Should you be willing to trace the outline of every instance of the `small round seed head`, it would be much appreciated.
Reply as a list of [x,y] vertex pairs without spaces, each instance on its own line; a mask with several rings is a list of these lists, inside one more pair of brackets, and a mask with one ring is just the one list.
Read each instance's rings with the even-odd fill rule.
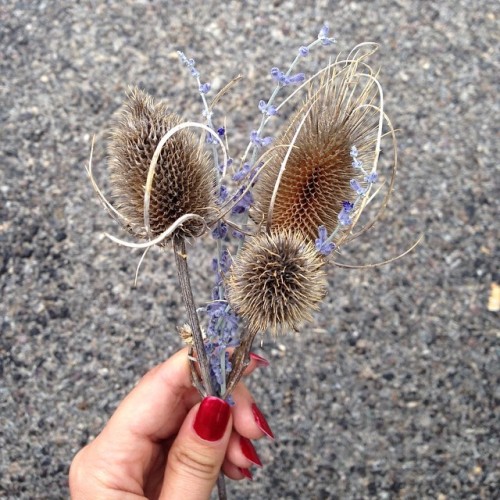
[[[141,90],[134,88],[129,94],[126,102],[118,113],[117,123],[111,132],[111,138],[109,146],[109,167],[113,194],[117,201],[117,208],[127,221],[127,229],[135,235],[147,237],[144,225],[144,201],[146,181],[151,161],[158,143],[168,131],[183,122],[179,116],[168,111],[166,103],[158,102]],[[150,196],[149,215],[150,232],[154,238],[166,230],[181,216],[190,213],[206,216],[210,207],[214,206],[215,173],[206,155],[201,148],[195,135],[186,129],[181,129],[167,140],[161,151],[156,167]],[[200,232],[203,224],[197,219],[191,219],[175,230],[174,234],[180,236],[192,236]]]
[[227,293],[229,302],[238,315],[245,319],[251,332],[262,332],[269,329],[274,333],[291,330],[297,330],[301,323],[312,320],[312,311],[317,310],[326,293],[326,280],[324,270],[324,261],[311,242],[305,241],[302,235],[288,231],[274,231],[270,233],[263,233],[248,239],[232,265],[227,281]]
[[[333,70],[321,81],[319,89],[311,89],[303,106],[290,120],[285,131],[277,141],[268,165],[263,171],[256,186],[256,208],[264,214],[268,229],[281,228],[302,232],[311,242],[317,237],[319,226],[324,226],[330,234],[337,225],[343,201],[352,201],[357,197],[350,184],[351,179],[363,180],[362,172],[353,168],[353,159],[350,154],[352,146],[356,145],[359,151],[359,159],[367,164],[374,154],[369,149],[373,143],[377,128],[377,113],[369,106],[362,106],[372,101],[375,93],[372,83],[368,83],[356,93],[353,89],[353,82],[362,87],[353,70]],[[283,161],[295,134],[298,126],[311,104],[313,104],[295,141],[280,181],[275,200],[272,205],[273,195]]]

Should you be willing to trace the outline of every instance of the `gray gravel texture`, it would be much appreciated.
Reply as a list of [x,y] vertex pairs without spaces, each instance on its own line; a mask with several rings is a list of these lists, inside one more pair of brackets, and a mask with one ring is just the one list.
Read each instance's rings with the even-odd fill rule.
[[[226,115],[236,157],[258,119],[257,102],[272,90],[269,68],[290,62],[297,48],[315,37],[323,21],[329,21],[338,45],[317,51],[310,66],[367,39],[382,44],[373,64],[380,66],[388,113],[399,130],[400,166],[396,188],[387,216],[369,233],[343,249],[342,261],[353,264],[382,261],[403,251],[424,231],[425,239],[413,254],[386,267],[366,270],[329,269],[330,292],[314,323],[300,334],[265,340],[257,352],[269,358],[272,366],[255,374],[248,383],[278,439],[256,443],[265,467],[255,471],[255,481],[229,484],[231,499],[499,498],[499,315],[486,309],[491,285],[499,282],[498,209],[498,63],[499,3],[492,1],[433,1],[399,0],[340,2],[247,1],[90,2],[0,1],[0,113],[1,129],[0,282],[1,291],[0,386],[0,498],[67,498],[67,471],[74,453],[94,437],[141,375],[181,346],[175,328],[186,319],[176,286],[172,254],[153,250],[142,270],[137,290],[131,287],[138,255],[103,238],[103,231],[124,235],[98,203],[84,172],[92,135],[96,133],[95,168],[98,181],[106,188],[106,130],[129,84],[138,84],[156,96],[170,99],[172,108],[190,119],[200,119],[200,104],[194,82],[179,64],[174,50],[182,49],[196,59],[203,78],[218,89],[240,72],[245,79],[222,101],[217,120]],[[201,303],[208,297],[210,239],[192,251],[194,286]]]

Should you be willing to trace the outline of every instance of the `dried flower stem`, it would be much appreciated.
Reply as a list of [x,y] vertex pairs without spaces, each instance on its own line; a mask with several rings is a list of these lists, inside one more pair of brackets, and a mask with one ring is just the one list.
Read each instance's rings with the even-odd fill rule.
[[[210,375],[209,362],[205,349],[202,333],[196,309],[190,281],[186,250],[185,239],[182,237],[174,237],[173,241],[175,260],[177,268],[179,282],[183,299],[187,312],[190,325],[192,330],[194,346],[202,379],[202,386],[197,383],[193,383],[202,396],[212,395],[216,395],[213,386]],[[219,500],[227,500],[227,494],[224,473],[220,471],[217,481],[217,485]],[[192,372],[193,382],[195,382],[194,375]]]
[[173,243],[175,259],[181,292],[188,316],[189,323],[191,327],[193,335],[193,341],[203,384],[205,392],[202,396],[215,395],[210,375],[209,366],[209,361],[206,353],[201,329],[197,313],[191,286],[187,261],[185,241],[184,237],[174,237]]
[[250,361],[249,354],[252,348],[253,342],[257,333],[247,330],[242,332],[239,345],[235,349],[232,355],[231,360],[233,366],[228,378],[226,385],[226,391],[222,397],[225,399],[231,394],[242,377],[244,372]]
[[217,481],[217,485],[218,493],[219,500],[227,500],[227,495],[225,479],[224,473],[221,471],[219,474]]

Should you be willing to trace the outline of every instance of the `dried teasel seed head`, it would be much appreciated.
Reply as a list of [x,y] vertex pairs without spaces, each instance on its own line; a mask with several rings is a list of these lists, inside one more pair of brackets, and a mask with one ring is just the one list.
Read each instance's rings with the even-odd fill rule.
[[324,261],[311,242],[305,241],[302,235],[288,231],[273,231],[255,236],[247,240],[233,263],[227,281],[227,294],[230,305],[247,323],[248,329],[255,333],[269,329],[274,333],[291,330],[297,330],[301,323],[312,320],[312,311],[318,309],[320,302],[326,294],[326,280],[324,270]]
[[[338,224],[338,216],[344,201],[352,201],[357,197],[350,185],[351,178],[363,182],[363,174],[352,166],[351,148],[355,145],[359,153],[359,159],[367,164],[374,158],[374,144],[378,127],[378,113],[370,105],[376,96],[377,87],[371,80],[363,79],[356,72],[356,63],[327,71],[317,87],[309,90],[308,96],[300,110],[291,118],[284,132],[276,142],[267,167],[262,173],[256,187],[256,208],[264,214],[268,231],[277,228],[299,231],[312,241],[317,237],[319,226],[324,226],[330,234]],[[291,142],[293,146],[281,177],[279,173]],[[305,119],[294,142],[294,137],[299,125],[307,112]]]
[[[127,222],[127,229],[135,235],[142,237],[147,237],[144,221],[144,207],[145,187],[149,169],[157,145],[167,132],[182,122],[181,118],[168,110],[166,103],[158,102],[141,90],[134,88],[130,92],[126,101],[118,113],[116,126],[112,129],[109,147],[109,167],[113,194],[117,201],[117,208]],[[171,136],[163,147],[156,165],[150,197],[149,212],[149,222],[151,235],[155,237],[167,230],[178,218],[188,213],[206,216],[210,208],[214,206],[215,173],[196,136],[184,127]],[[199,219],[190,219],[176,229],[173,234],[179,236],[191,236],[199,233],[203,225]]]

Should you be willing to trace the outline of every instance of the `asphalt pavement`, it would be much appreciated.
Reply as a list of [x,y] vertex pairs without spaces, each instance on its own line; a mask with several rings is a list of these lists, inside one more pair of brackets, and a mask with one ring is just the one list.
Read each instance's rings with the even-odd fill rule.
[[[243,77],[219,104],[216,119],[225,123],[234,157],[238,156],[259,119],[258,102],[272,92],[271,67],[286,67],[298,48],[313,39],[326,20],[338,42],[311,54],[302,68],[308,75],[331,58],[366,40],[381,44],[372,60],[384,89],[386,111],[398,130],[399,168],[394,195],[385,216],[372,230],[345,247],[337,260],[354,265],[378,262],[400,254],[423,233],[423,241],[411,255],[384,267],[363,270],[329,267],[329,294],[313,322],[300,333],[274,338],[264,336],[256,351],[270,360],[271,366],[255,373],[247,383],[277,436],[274,442],[262,440],[255,444],[265,467],[254,471],[254,482],[229,483],[230,498],[239,499],[494,499],[500,490],[499,453],[499,312],[494,297],[499,285],[498,53],[500,7],[495,1],[362,0],[349,2],[237,1],[84,1],[0,1],[0,497],[7,499],[67,499],[67,473],[73,455],[96,436],[123,397],[146,371],[182,346],[175,329],[185,321],[171,250],[152,250],[144,262],[137,288],[131,287],[139,255],[104,238],[103,232],[126,236],[98,203],[84,170],[95,134],[94,169],[99,184],[107,191],[106,148],[108,129],[129,85],[139,85],[188,119],[203,120],[197,86],[178,60],[176,49],[195,59],[204,80],[218,90],[238,74]],[[209,237],[190,249],[196,298],[202,303],[210,297],[212,244]]]

